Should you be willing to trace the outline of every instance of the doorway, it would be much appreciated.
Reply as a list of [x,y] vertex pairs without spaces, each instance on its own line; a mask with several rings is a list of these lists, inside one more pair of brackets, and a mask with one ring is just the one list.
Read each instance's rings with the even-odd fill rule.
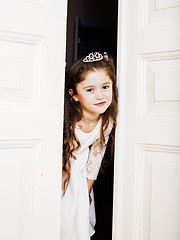
[[[112,56],[114,60],[116,66],[117,48],[117,27],[118,5],[118,0],[113,0],[110,2],[107,0],[98,0],[100,1],[92,0],[69,0],[68,3],[67,26],[66,60],[66,66],[67,68],[77,59],[83,56],[87,55],[91,52],[95,52],[97,51],[101,53],[107,54]],[[91,240],[112,240],[112,221],[113,199],[113,181],[114,169],[113,158],[111,164],[105,169],[103,174],[99,174],[98,178],[94,185],[95,202],[96,214],[96,224],[95,228],[96,232],[92,237]],[[108,147],[107,145],[106,158],[110,156]]]
[[94,0],[90,1],[86,0],[68,0],[67,25],[67,33],[66,56],[66,66],[69,67],[76,58],[86,55],[93,51],[98,51],[102,53],[107,52],[113,57],[116,63],[117,47],[117,24],[118,4],[118,0],[112,0],[109,4],[109,0],[100,0],[98,1]]

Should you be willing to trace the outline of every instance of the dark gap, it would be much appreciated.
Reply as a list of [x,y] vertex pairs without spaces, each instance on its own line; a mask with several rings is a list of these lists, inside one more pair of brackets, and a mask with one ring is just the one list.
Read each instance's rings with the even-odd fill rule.
[[[101,53],[106,52],[113,57],[116,65],[117,49],[117,27],[118,5],[118,0],[69,0],[68,3],[67,30],[66,60],[66,65],[67,69],[77,58],[87,55],[91,52],[95,52],[97,51]],[[113,198],[113,184],[114,164],[113,159],[110,164],[105,170],[104,174],[99,174],[98,178],[94,185],[95,202],[96,214],[96,226],[95,228],[96,232],[91,238],[91,240],[112,240],[112,220]],[[109,151],[107,146],[106,156],[109,157]]]

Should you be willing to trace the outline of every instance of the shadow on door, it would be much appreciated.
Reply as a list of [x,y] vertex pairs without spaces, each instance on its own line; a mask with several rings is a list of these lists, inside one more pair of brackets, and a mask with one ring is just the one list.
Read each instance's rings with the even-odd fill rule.
[[[118,0],[111,0],[113,1],[105,0],[68,0],[67,29],[67,34],[66,57],[66,65],[67,69],[77,58],[87,55],[91,52],[95,52],[97,51],[102,53],[106,52],[113,57],[116,65],[117,45],[117,20]],[[113,168],[114,170],[113,158],[111,163],[105,170],[103,174],[99,174],[98,178],[94,185],[95,202],[96,214],[96,226],[95,228],[96,232],[91,240],[112,240],[112,217],[113,195]],[[107,145],[106,157],[110,157],[109,149]]]

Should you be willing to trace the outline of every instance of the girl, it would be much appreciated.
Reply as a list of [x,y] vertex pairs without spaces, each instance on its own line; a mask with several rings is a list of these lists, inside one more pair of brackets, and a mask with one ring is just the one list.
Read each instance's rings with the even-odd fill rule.
[[62,190],[61,231],[61,240],[89,240],[94,233],[95,218],[94,201],[92,188],[95,180],[97,178],[108,140],[110,137],[113,148],[113,140],[116,125],[117,105],[117,90],[114,64],[112,59],[104,57],[98,52],[90,54],[84,58],[82,58],[73,63],[67,74],[65,90],[65,110],[64,133],[63,158],[62,175]]

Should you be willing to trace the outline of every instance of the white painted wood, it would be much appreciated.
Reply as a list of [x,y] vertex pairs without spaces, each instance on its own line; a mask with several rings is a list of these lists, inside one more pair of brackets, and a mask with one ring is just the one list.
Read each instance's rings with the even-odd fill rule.
[[179,223],[180,221],[180,210],[179,206],[180,194],[180,104],[179,96],[180,62],[180,14],[179,1],[147,0],[119,0],[119,7],[118,48],[118,63],[117,63],[119,87],[119,109],[118,124],[116,134],[115,165],[114,190],[113,240],[157,240],[161,239],[166,240],[176,240],[180,239]]
[[62,144],[64,80],[65,66],[66,22],[67,0],[32,0],[28,1],[22,0],[0,0],[0,134],[0,235],[0,239],[7,240],[47,240],[51,239],[56,240],[60,240],[60,211],[61,189],[61,166]]

